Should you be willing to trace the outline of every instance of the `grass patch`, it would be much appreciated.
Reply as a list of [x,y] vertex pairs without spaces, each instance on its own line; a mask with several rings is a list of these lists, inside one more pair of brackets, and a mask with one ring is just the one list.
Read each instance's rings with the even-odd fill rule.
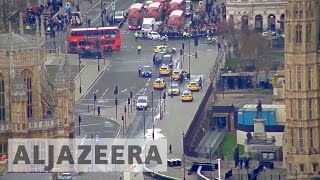
[[284,52],[282,51],[279,51],[271,53],[276,57],[279,58],[284,58]]
[[56,75],[58,71],[58,66],[52,65],[48,65],[50,66],[46,66],[47,70],[48,73],[51,80],[54,80],[56,77]]
[[[237,142],[236,133],[232,132],[229,132],[224,138],[222,142],[221,149],[221,151],[224,157],[229,157],[233,158],[233,153],[234,149],[237,144]],[[244,155],[244,145],[239,145],[239,154],[240,156]]]
[[239,60],[236,58],[230,58],[232,59],[228,59],[226,62],[226,64],[229,69],[232,69],[236,68],[239,64]]

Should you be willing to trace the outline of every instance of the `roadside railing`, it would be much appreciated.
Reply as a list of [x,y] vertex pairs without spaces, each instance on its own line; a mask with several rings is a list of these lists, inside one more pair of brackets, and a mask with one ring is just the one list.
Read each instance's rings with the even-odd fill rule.
[[[213,89],[212,82],[211,82],[202,101],[199,106],[191,123],[184,138],[184,150],[186,155],[192,156],[192,152],[195,150],[196,146],[193,145],[192,142],[194,135],[195,132],[196,134],[197,129],[201,127],[199,125],[202,119],[201,117],[204,110],[208,102],[213,91]],[[200,142],[201,136],[197,136],[198,141],[196,142]]]

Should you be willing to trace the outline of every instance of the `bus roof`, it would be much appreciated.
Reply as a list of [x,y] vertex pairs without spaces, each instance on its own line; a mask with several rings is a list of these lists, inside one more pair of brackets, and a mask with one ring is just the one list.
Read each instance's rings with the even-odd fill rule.
[[[71,30],[72,31],[80,31],[93,30],[97,30],[97,28],[76,28]],[[119,30],[119,28],[117,27],[99,27],[98,30]]]
[[184,0],[173,0],[169,3],[172,4],[178,3],[181,4]]
[[160,8],[158,7],[162,4],[159,2],[154,2],[150,4],[149,5],[147,8]]
[[134,3],[136,4],[132,4],[129,9],[129,10],[142,9],[143,9],[143,4],[141,3]]
[[176,10],[172,11],[170,15],[169,16],[169,17],[174,16],[183,16],[183,12],[184,13],[182,10]]

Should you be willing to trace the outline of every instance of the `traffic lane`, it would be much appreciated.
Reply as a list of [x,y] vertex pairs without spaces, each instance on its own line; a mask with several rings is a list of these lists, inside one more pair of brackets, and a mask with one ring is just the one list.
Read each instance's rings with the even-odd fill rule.
[[10,173],[0,176],[0,179],[3,180],[23,180],[21,179],[26,180],[49,180],[51,176],[51,174],[47,173]]
[[[91,19],[91,27],[96,27],[101,25],[102,24],[101,19],[101,3],[97,3],[88,13],[87,15],[88,19]],[[127,10],[129,6],[135,2],[134,0],[115,0],[115,11],[122,11]],[[108,15],[109,16],[112,11],[112,2],[106,2],[105,6],[103,3],[102,8],[105,8],[107,11],[106,15]],[[105,21],[105,17],[104,15],[104,19]]]
[[[102,138],[115,138],[118,134],[121,128],[120,124],[112,120],[98,116],[90,115],[84,115],[80,114],[82,121],[80,125],[81,136],[83,137],[83,136],[87,135],[87,138],[90,138],[90,136],[94,136],[95,137],[97,135]],[[75,127],[75,130],[78,136],[79,133],[79,123],[77,123]]]
[[[144,112],[142,111],[138,111],[136,114],[134,121],[130,127],[130,128],[128,131],[127,138],[137,139],[138,138],[144,138],[144,126],[145,128],[145,132],[149,131],[148,130],[148,129],[152,129],[152,123],[153,125],[152,118],[152,111],[150,110],[148,110]],[[156,113],[157,112],[154,112],[154,116]],[[145,125],[144,123],[145,121]],[[156,104],[156,101],[155,102]]]

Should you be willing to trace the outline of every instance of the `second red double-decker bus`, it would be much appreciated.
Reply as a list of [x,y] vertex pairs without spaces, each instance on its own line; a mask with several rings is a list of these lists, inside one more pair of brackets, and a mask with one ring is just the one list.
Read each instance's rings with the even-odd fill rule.
[[146,17],[149,18],[155,18],[156,21],[160,21],[161,20],[161,16],[165,9],[164,5],[162,3],[158,2],[153,2],[155,3],[151,3],[147,8],[146,13]]
[[67,48],[67,52],[70,53],[79,53],[81,49],[82,49],[84,45],[86,49],[90,50],[90,44],[98,44],[101,52],[108,51],[115,51],[120,50],[121,46],[121,40],[120,29],[117,27],[100,27],[98,28],[82,28],[72,29],[68,35],[67,41],[68,43]]
[[184,25],[184,12],[181,10],[174,10],[174,12],[173,10],[169,16],[168,22],[167,23],[169,30],[173,30],[175,31],[183,29]]
[[134,3],[136,4],[131,5],[128,10],[128,25],[130,30],[137,30],[141,28],[144,12],[144,8],[143,4],[139,3]]
[[169,8],[167,12],[168,12],[169,15],[172,11],[176,10],[180,10],[184,11],[185,9],[185,0],[172,0],[169,4]]

